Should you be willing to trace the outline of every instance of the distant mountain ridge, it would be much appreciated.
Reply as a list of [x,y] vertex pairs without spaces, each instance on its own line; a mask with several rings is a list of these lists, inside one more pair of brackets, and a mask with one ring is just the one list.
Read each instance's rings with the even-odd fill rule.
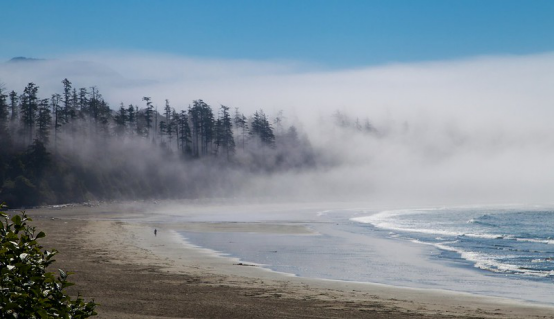
[[13,63],[30,62],[45,61],[45,59],[31,58],[20,56],[19,57],[15,57],[9,60],[8,63]]

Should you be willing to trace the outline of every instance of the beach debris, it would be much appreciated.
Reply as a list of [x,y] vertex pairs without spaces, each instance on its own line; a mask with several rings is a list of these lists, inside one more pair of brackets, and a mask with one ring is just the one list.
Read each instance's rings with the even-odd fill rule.
[[233,265],[244,266],[249,266],[254,267],[257,265],[243,263],[241,262],[235,264]]

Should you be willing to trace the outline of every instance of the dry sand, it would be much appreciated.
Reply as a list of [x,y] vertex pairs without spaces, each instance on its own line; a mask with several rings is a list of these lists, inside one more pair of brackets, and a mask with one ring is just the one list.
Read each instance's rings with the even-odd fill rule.
[[[399,288],[383,285],[308,279],[289,276],[269,271],[253,265],[240,264],[235,260],[218,256],[209,250],[199,249],[179,239],[174,230],[183,229],[198,231],[246,231],[288,233],[310,233],[301,226],[270,223],[196,223],[184,225],[173,225],[169,228],[158,228],[158,236],[153,235],[153,225],[133,222],[132,217],[145,216],[141,209],[112,204],[93,207],[71,206],[54,209],[33,209],[26,212],[34,219],[32,223],[48,235],[41,243],[48,248],[54,247],[60,251],[54,267],[74,272],[70,279],[77,284],[70,291],[73,295],[78,292],[87,299],[94,299],[98,304],[98,318],[554,318],[554,308],[523,303],[510,300],[444,291]],[[125,217],[125,221],[113,221]]]

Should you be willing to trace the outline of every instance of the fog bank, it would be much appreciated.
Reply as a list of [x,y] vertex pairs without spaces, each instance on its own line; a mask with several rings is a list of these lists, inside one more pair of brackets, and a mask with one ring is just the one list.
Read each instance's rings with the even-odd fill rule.
[[[97,86],[113,109],[121,102],[143,106],[142,96],[150,96],[161,108],[167,97],[176,109],[186,109],[193,99],[202,99],[212,106],[223,104],[250,113],[261,108],[271,116],[284,109],[287,125],[294,124],[302,128],[317,152],[319,165],[314,169],[266,175],[238,175],[233,178],[241,181],[228,196],[356,200],[403,205],[430,205],[496,203],[553,203],[554,173],[551,166],[554,161],[554,130],[550,120],[554,117],[554,53],[525,56],[479,57],[464,60],[388,65],[346,70],[329,70],[292,61],[229,61],[201,60],[176,56],[117,52],[61,57],[56,60],[0,64],[0,81],[10,90],[20,91],[29,81],[41,86],[42,96],[61,91],[61,80],[67,77],[78,87]],[[367,118],[376,131],[370,134],[336,125],[333,115],[337,110],[361,123]]]

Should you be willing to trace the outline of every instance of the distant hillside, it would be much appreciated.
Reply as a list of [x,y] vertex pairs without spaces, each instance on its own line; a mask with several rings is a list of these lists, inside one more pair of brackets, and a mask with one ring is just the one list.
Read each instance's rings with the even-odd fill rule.
[[14,57],[7,62],[9,63],[13,63],[28,62],[45,61],[45,59],[30,58],[24,57]]

